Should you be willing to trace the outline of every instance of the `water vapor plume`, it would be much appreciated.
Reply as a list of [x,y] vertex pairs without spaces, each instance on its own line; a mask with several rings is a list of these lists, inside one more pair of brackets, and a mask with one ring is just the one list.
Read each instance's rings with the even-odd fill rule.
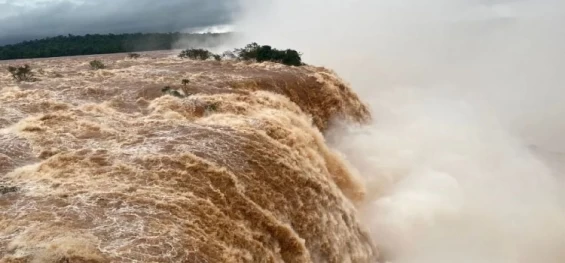
[[388,259],[394,263],[429,262],[565,262],[565,225],[564,170],[554,163],[564,162],[565,142],[560,136],[565,130],[565,105],[560,101],[564,98],[565,40],[561,27],[565,21],[565,2],[549,0],[486,1],[456,0],[417,1],[413,0],[392,1],[358,0],[354,1],[322,0],[299,1],[295,0],[268,1],[240,0],[244,11],[235,27],[246,35],[237,46],[253,41],[281,48],[292,48],[303,52],[305,62],[335,69],[371,107],[374,122],[367,126],[336,125],[326,135],[327,140],[347,158],[364,179],[370,196],[361,212],[374,239]]

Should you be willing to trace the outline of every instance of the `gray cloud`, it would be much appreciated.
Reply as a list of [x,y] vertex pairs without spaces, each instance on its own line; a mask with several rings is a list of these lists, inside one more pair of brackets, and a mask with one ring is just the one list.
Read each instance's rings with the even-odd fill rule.
[[237,2],[233,0],[103,0],[85,2],[69,1],[70,0],[58,1],[52,0],[33,5],[22,6],[22,1],[16,1],[0,2],[0,44],[5,44],[23,40],[59,35],[74,34],[152,32],[162,32],[181,31],[192,28],[198,28],[231,23],[232,15],[237,9]]

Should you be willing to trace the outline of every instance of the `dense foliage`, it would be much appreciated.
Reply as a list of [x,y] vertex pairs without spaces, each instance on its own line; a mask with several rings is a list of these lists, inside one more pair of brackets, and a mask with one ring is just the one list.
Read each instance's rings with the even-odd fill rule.
[[212,56],[214,55],[214,54],[207,50],[203,49],[196,49],[192,48],[194,49],[187,49],[182,51],[179,55],[180,58],[187,58],[197,60],[206,60]]
[[304,65],[301,58],[301,55],[298,51],[290,49],[283,50],[279,50],[267,45],[260,45],[256,43],[251,43],[242,48],[224,52],[223,55],[215,54],[205,49],[197,49],[193,48],[184,50],[178,55],[181,58],[187,58],[197,60],[207,60],[211,57],[218,61],[222,60],[222,58],[248,61],[252,60],[260,63],[267,61],[284,64],[290,66],[300,66]]
[[286,65],[299,66],[303,65],[301,58],[301,54],[295,50],[290,49],[284,50],[279,50],[267,45],[260,45],[256,43],[252,43],[241,49],[237,49],[234,51],[237,55],[239,59],[246,60],[255,60],[258,62],[270,61],[273,62],[281,63]]
[[168,50],[174,48],[175,43],[207,44],[213,46],[226,41],[230,34],[211,34],[165,33],[137,33],[133,34],[118,34],[74,36],[75,35],[62,36],[22,42],[17,44],[2,46],[0,48],[0,60],[14,59],[51,57],[100,54],[134,52],[160,50]]

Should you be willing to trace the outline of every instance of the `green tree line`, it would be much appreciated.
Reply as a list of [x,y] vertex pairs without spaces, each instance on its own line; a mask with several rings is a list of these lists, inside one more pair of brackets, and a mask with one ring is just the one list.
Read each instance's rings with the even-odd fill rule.
[[0,60],[31,58],[38,58],[68,56],[102,54],[164,50],[175,48],[175,43],[186,43],[192,46],[205,44],[209,47],[220,44],[225,41],[230,37],[230,33],[216,33],[200,34],[180,33],[144,33],[122,34],[89,34],[82,36],[70,35],[53,37],[36,40],[26,41],[16,44],[0,46]]

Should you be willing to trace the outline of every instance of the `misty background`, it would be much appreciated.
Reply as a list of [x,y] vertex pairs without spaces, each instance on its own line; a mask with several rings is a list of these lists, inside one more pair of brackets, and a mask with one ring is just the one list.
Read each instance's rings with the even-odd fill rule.
[[565,186],[563,164],[565,160],[565,105],[562,101],[565,97],[565,36],[561,33],[565,18],[565,2],[550,0],[485,1],[477,0],[348,0],[284,0],[276,1],[242,0],[244,12],[238,17],[236,25],[245,35],[239,45],[251,40],[282,47],[291,47],[303,52],[305,62],[330,67],[343,77],[372,109],[373,123],[367,127],[338,122],[326,135],[328,142],[346,158],[365,183],[368,199],[359,212],[385,258],[394,263],[523,263],[530,262],[559,263],[565,261]]

